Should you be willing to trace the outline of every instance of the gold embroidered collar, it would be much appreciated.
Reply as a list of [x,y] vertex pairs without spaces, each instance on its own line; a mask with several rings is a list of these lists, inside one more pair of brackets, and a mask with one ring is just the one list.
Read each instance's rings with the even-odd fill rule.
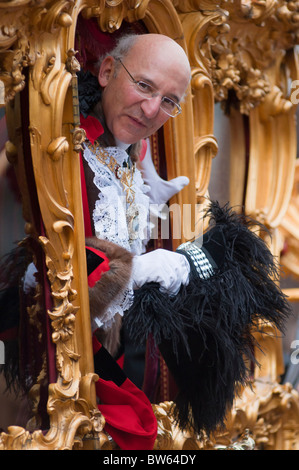
[[126,203],[131,204],[135,201],[134,180],[134,176],[136,165],[130,161],[130,157],[128,155],[128,160],[123,162],[123,166],[104,148],[100,146],[96,143],[93,146],[91,143],[87,143],[87,147],[93,152],[99,162],[107,166],[110,170],[120,182],[126,196]]

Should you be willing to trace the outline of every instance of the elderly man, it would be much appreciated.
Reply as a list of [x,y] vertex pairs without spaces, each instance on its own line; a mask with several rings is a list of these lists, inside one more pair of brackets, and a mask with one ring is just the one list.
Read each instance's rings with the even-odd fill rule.
[[[168,37],[156,34],[125,36],[111,52],[103,59],[99,67],[98,80],[101,87],[101,100],[86,118],[82,117],[81,126],[86,129],[87,137],[83,157],[84,176],[91,222],[88,235],[94,235],[98,238],[111,241],[128,250],[134,255],[132,265],[131,288],[136,289],[146,282],[155,281],[160,283],[161,288],[175,294],[182,284],[188,283],[189,265],[185,257],[180,254],[161,249],[144,255],[148,236],[150,203],[162,204],[167,202],[171,196],[188,184],[188,178],[180,177],[166,183],[154,172],[149,153],[142,151],[142,141],[157,131],[168,119],[176,117],[181,111],[180,102],[183,98],[190,80],[190,66],[185,52],[178,44]],[[118,297],[100,317],[96,315],[92,317],[96,325],[105,328],[113,322],[114,311],[123,314],[123,308],[116,304],[128,304]]]
[[[132,305],[135,290],[149,282],[158,282],[162,289],[172,295],[177,293],[181,285],[188,283],[190,267],[185,255],[161,249],[145,253],[150,234],[150,216],[151,204],[164,204],[188,183],[188,178],[180,177],[170,181],[162,180],[155,171],[149,149],[145,144],[145,139],[155,133],[168,119],[176,117],[181,111],[180,103],[186,93],[191,74],[188,59],[183,49],[173,39],[157,34],[123,36],[114,49],[101,60],[97,78],[100,88],[91,99],[93,105],[81,115],[81,126],[87,132],[81,159],[82,186],[87,253],[91,315],[94,334],[94,346],[96,370],[103,378],[103,368],[108,356],[103,357],[103,344],[115,358],[118,350],[121,319],[128,308]],[[109,431],[120,445],[119,434],[114,425],[110,426],[110,410],[102,407]],[[111,397],[111,391],[106,391],[107,383],[100,380],[97,384],[98,397]],[[132,444],[132,431],[127,429],[127,438],[120,443],[123,447],[141,444]],[[83,102],[85,93],[92,95],[87,81],[84,88],[78,87]],[[146,429],[153,418],[149,415],[143,424]],[[137,410],[139,402],[136,398],[135,403]],[[120,418],[121,423],[129,420]]]

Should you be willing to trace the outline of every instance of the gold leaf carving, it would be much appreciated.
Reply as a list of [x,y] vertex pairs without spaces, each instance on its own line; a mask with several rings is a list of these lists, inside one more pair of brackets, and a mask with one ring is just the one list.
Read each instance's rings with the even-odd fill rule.
[[86,134],[85,130],[80,128],[76,128],[73,132],[73,143],[74,149],[76,152],[80,152],[82,148],[82,144],[83,144],[86,138]]
[[41,22],[40,26],[43,31],[47,31],[53,33],[55,33],[57,29],[60,29],[60,27],[68,27],[72,25],[72,18],[68,12],[71,8],[73,4],[72,0],[71,1],[63,0],[64,1],[47,2],[47,9],[44,14],[41,18]]
[[64,137],[59,137],[50,142],[50,143],[47,150],[53,161],[56,161],[63,157],[64,154],[68,151],[69,147],[68,140]]
[[51,322],[53,331],[52,335],[52,339],[56,346],[56,356],[57,368],[63,380],[64,385],[70,384],[74,377],[74,373],[73,369],[74,363],[78,361],[79,355],[73,351],[73,337],[75,325],[75,317],[78,307],[74,307],[70,300],[76,299],[76,292],[71,288],[72,276],[72,266],[70,262],[65,265],[63,271],[58,271],[55,261],[53,263],[54,248],[45,237],[40,237],[40,241],[46,252],[46,262],[48,269],[48,276],[51,283],[54,305],[52,310],[48,312]]
[[[241,113],[248,114],[252,108],[258,106],[273,89],[274,85],[268,72],[269,67],[285,49],[292,47],[298,43],[298,4],[283,1],[237,2],[206,2],[200,1],[175,2],[176,7],[182,14],[183,21],[191,24],[190,18],[197,16],[197,39],[199,46],[192,49],[191,54],[197,53],[197,61],[201,61],[212,78],[216,101],[227,101],[230,91],[234,91],[240,103]],[[246,29],[242,26],[246,22]]]
[[107,31],[112,32],[118,29],[121,25],[123,20],[126,19],[131,22],[136,21],[144,17],[149,0],[106,0],[105,4],[105,8],[98,20],[100,27],[102,31]]
[[250,109],[261,103],[265,97],[270,91],[270,86],[267,78],[259,69],[251,67],[238,58],[233,54],[224,53],[219,56],[217,61],[212,61],[213,79],[216,101],[222,101],[227,100],[229,91],[234,90],[240,103],[240,107],[241,113],[249,114]]
[[47,31],[52,34],[60,32],[61,28],[67,28],[71,26],[73,21],[70,12],[73,5],[73,1],[45,0],[41,2],[30,2],[21,1],[0,2],[0,79],[4,82],[6,91],[5,96],[7,102],[14,98],[15,94],[23,89],[25,85],[23,72],[22,74],[23,67],[29,64],[32,65],[39,54],[36,50],[34,43],[40,35],[40,31]]

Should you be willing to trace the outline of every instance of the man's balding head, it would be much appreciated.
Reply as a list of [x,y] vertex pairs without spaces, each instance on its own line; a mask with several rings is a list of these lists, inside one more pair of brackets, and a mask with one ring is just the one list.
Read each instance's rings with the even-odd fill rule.
[[[108,128],[117,139],[127,143],[133,143],[152,134],[157,130],[170,118],[160,107],[162,97],[170,98],[178,103],[182,100],[189,83],[191,75],[190,65],[186,54],[182,47],[169,37],[157,34],[144,34],[142,35],[128,36],[121,39],[115,49],[103,60],[99,72],[99,82],[103,89],[102,104]],[[135,82],[140,80],[152,86],[157,92],[149,99],[142,98],[136,91]],[[121,59],[126,69],[124,69],[116,59]]]

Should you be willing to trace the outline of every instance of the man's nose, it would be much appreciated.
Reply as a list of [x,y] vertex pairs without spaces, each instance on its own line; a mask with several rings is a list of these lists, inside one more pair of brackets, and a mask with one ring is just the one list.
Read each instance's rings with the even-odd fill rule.
[[141,106],[142,110],[147,118],[151,119],[157,116],[160,110],[161,101],[161,97],[160,96],[156,96],[149,99],[146,99],[142,101]]

